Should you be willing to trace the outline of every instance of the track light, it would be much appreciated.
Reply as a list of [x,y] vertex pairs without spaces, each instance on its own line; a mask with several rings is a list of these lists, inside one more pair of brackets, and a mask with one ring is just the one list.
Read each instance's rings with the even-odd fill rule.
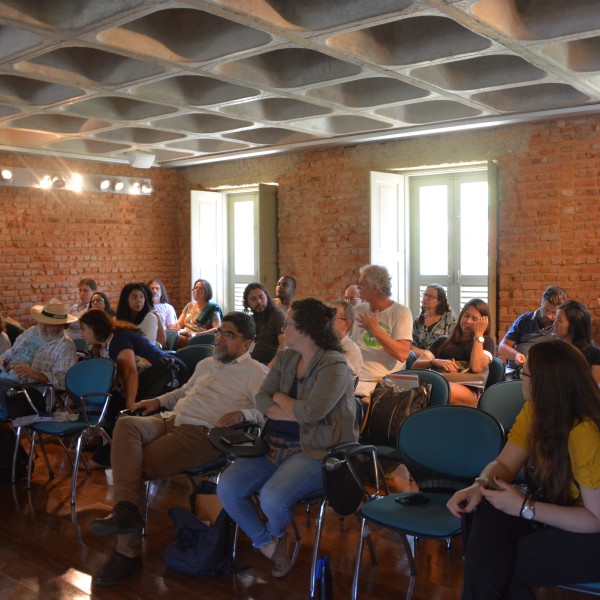
[[124,181],[120,179],[113,179],[106,177],[101,177],[99,181],[98,186],[101,191],[110,192],[120,192],[124,189],[125,185]]
[[61,189],[65,188],[66,183],[64,178],[63,177],[58,175],[55,175],[50,178],[50,186],[54,189]]
[[143,182],[141,186],[141,193],[145,195],[151,194],[152,190],[152,185],[148,182]]
[[13,179],[13,174],[12,170],[7,168],[4,168],[0,170],[0,182],[4,184],[12,183]]

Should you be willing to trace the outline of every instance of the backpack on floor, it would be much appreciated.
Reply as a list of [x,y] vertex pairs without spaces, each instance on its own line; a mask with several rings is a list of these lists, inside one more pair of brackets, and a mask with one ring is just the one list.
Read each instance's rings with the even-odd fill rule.
[[[228,543],[230,519],[222,508],[213,521],[205,521],[191,512],[181,508],[171,508],[168,513],[176,527],[177,533],[175,540],[168,546],[163,555],[166,566],[173,571],[192,576],[207,575],[215,575],[225,570],[229,559]],[[216,486],[213,482],[204,481],[192,495],[190,499],[192,506],[198,505],[202,495],[211,496],[210,500],[213,505],[216,498]]]

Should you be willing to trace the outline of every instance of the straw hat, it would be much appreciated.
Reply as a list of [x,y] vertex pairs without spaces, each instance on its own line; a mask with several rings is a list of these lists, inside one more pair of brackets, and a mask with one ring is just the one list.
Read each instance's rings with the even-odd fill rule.
[[41,323],[56,325],[68,324],[78,321],[77,317],[69,314],[69,306],[58,299],[52,298],[45,306],[39,305],[33,306],[31,309],[31,316],[36,320]]

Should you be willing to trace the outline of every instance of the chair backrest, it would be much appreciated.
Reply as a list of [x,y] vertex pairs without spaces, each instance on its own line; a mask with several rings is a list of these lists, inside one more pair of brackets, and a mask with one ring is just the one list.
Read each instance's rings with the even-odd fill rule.
[[450,491],[470,484],[486,465],[497,457],[504,443],[504,432],[499,422],[491,415],[478,409],[464,406],[447,405],[431,407],[411,415],[403,423],[398,434],[398,447],[407,468],[420,489],[427,490]]
[[165,329],[166,341],[166,350],[177,350],[177,344],[179,335],[177,330],[169,329]]
[[205,345],[214,345],[215,337],[215,333],[211,332],[209,333],[202,333],[195,335],[188,340],[188,345],[198,345],[196,344]]
[[409,354],[409,355],[406,361],[405,366],[406,369],[411,369],[413,365],[417,358],[416,354],[411,350],[410,349]]
[[67,373],[65,379],[65,385],[67,392],[77,406],[83,397],[87,405],[95,405],[101,407],[105,404],[112,388],[116,370],[116,365],[111,359],[105,358],[93,358],[74,364]]
[[193,374],[195,370],[197,363],[206,358],[213,356],[215,346],[204,344],[205,345],[195,344],[193,345],[189,345],[178,350],[175,354],[176,357],[183,361],[188,368],[189,372]]
[[491,386],[485,390],[480,399],[478,408],[494,416],[502,425],[506,434],[510,431],[518,414],[521,410],[525,401],[522,390],[522,381],[505,381]]
[[506,373],[505,366],[502,360],[494,356],[489,366],[488,377],[486,381],[485,388],[486,389],[494,385],[503,381]]
[[73,341],[77,352],[85,352],[87,351],[89,347],[88,345],[83,338],[73,338],[72,342]]
[[402,374],[418,375],[421,381],[425,381],[431,384],[431,393],[429,402],[429,406],[442,406],[448,404],[450,395],[450,387],[448,381],[438,372],[432,370],[422,369],[407,369],[399,372]]

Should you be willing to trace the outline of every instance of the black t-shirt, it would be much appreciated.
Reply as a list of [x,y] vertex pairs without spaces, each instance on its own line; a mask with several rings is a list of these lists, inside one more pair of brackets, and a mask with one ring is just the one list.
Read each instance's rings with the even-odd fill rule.
[[133,350],[134,354],[145,359],[153,365],[159,364],[162,358],[171,356],[164,353],[147,338],[143,335],[135,331],[126,329],[122,329],[114,333],[112,340],[110,342],[108,350],[110,358],[115,362],[121,350],[128,349]]
[[[471,355],[474,340],[469,340],[446,346],[440,353],[440,348],[448,338],[448,336],[442,336],[434,341],[434,342],[428,350],[434,354],[435,358],[446,359],[453,359],[459,361],[464,361],[469,362]],[[487,351],[493,356],[495,351],[495,343],[491,337],[485,335],[485,340],[482,348]]]

